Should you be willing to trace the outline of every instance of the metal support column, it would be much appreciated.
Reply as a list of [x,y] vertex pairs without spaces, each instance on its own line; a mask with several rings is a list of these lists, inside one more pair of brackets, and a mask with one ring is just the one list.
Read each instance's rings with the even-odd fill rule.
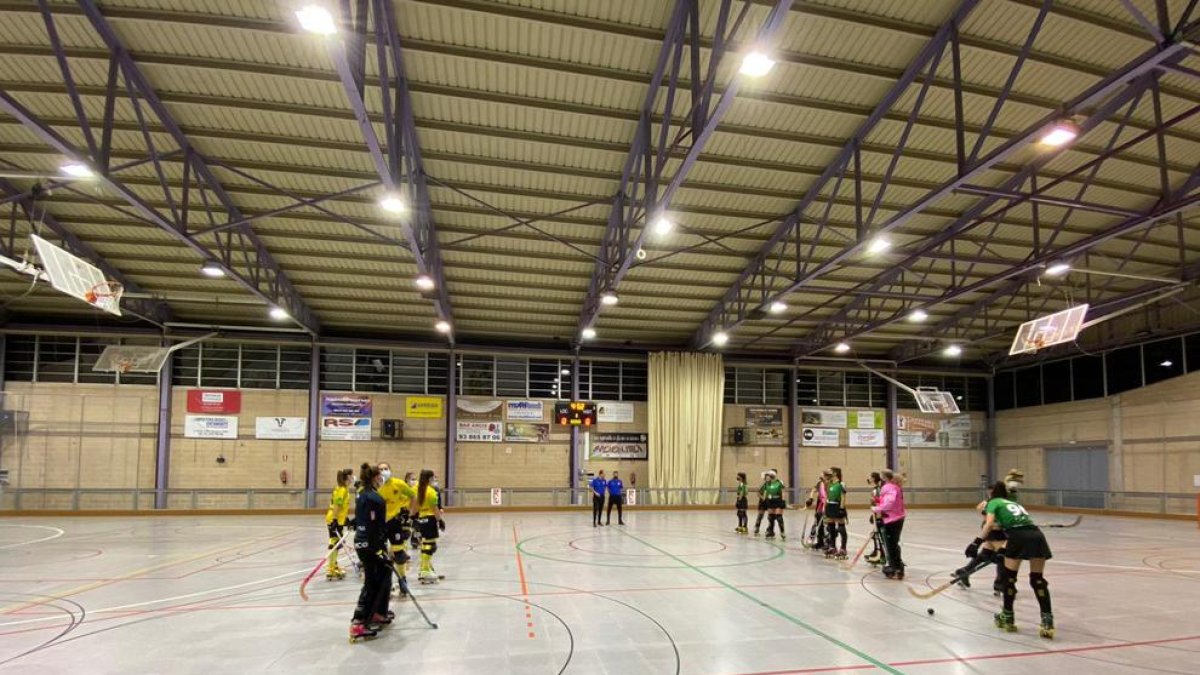
[[321,408],[320,393],[320,347],[315,340],[311,343],[308,418],[308,430],[306,448],[306,477],[305,481],[306,491],[305,503],[307,508],[314,508],[316,504],[317,474]]
[[[569,461],[569,477],[568,488],[574,488],[578,483],[580,470],[582,466],[582,455],[580,445],[580,428],[574,425],[571,429],[571,441]],[[571,401],[580,400],[580,390],[579,386],[580,374],[580,366],[579,349],[577,346],[573,355],[571,371],[572,384],[571,389]]]
[[159,372],[157,430],[155,454],[155,488],[154,509],[167,509],[167,490],[169,486],[169,477],[173,375],[174,353],[169,353]]
[[457,409],[458,371],[458,355],[452,348],[448,353],[448,368],[446,398],[446,413],[445,466],[445,480],[443,493],[446,497],[446,505],[450,505],[453,501],[451,497],[457,487],[456,477]]
[[997,479],[997,467],[998,461],[995,417],[996,413],[995,404],[995,390],[994,375],[987,377],[987,409],[986,432],[987,436],[986,443],[986,470],[989,483]]
[[886,414],[885,419],[886,441],[886,468],[895,471],[899,471],[899,455],[897,405],[897,387],[891,382],[887,382]]
[[788,441],[788,482],[793,492],[791,503],[797,503],[801,500],[803,492],[800,488],[800,475],[798,446],[799,442],[799,415],[798,402],[797,369],[793,367],[789,369],[790,377],[788,385],[789,426]]

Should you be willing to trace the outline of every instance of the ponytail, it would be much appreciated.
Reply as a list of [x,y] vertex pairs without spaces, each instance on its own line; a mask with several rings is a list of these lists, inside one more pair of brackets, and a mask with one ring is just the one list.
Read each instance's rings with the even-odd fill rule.
[[375,489],[374,483],[374,479],[380,475],[380,471],[377,466],[364,462],[361,466],[359,475],[363,488],[373,490]]
[[434,474],[433,470],[425,469],[420,472],[418,486],[416,490],[418,508],[424,504],[426,491],[429,487],[430,482]]

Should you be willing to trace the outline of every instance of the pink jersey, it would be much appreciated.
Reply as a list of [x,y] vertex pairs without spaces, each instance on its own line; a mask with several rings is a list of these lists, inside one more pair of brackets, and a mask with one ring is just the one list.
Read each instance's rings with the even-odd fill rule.
[[878,505],[872,510],[881,515],[886,525],[904,518],[906,514],[903,492],[900,486],[894,483],[888,482],[882,486]]
[[817,508],[822,510],[827,502],[827,492],[825,483],[822,482],[818,484],[817,493],[818,491]]

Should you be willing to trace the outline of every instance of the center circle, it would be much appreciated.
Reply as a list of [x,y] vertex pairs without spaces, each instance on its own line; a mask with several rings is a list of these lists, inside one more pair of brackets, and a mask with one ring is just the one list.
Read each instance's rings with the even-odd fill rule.
[[[670,557],[663,553],[654,551],[642,553],[626,553],[601,550],[579,546],[580,542],[596,540],[601,538],[597,535],[570,540],[567,544],[572,548],[582,552],[625,557]],[[686,542],[702,542],[714,545],[707,550],[678,552],[673,550],[668,550],[669,555],[684,556],[693,556],[708,555],[725,551],[729,547],[718,541],[710,539],[690,538],[666,535],[659,538],[682,540]]]

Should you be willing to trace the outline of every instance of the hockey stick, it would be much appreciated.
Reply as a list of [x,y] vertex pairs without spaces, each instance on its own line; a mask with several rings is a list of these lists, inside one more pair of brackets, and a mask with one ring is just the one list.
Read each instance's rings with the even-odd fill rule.
[[[327,562],[328,558],[328,552],[301,582],[299,592],[301,597],[304,601],[308,601],[309,597],[306,591],[307,585],[311,580]],[[331,550],[339,551],[344,540],[349,532],[347,528]]]
[[913,586],[908,586],[908,590],[911,595],[920,599],[928,599],[944,591],[958,583],[959,579],[956,575],[951,580],[944,583],[925,592],[919,591]]
[[842,563],[841,565],[842,569],[847,571],[852,569],[864,552],[867,545],[871,543],[874,539],[870,536],[867,536],[854,557],[847,563]]
[[1074,520],[1066,523],[1056,523],[1047,525],[1047,527],[1052,528],[1072,528],[1080,524],[1082,520],[1082,515],[1077,515]]
[[437,623],[431,621],[409,588],[406,578],[401,576],[394,563],[389,565],[397,579],[404,593],[412,602],[424,619],[426,623],[434,629],[440,628]]

